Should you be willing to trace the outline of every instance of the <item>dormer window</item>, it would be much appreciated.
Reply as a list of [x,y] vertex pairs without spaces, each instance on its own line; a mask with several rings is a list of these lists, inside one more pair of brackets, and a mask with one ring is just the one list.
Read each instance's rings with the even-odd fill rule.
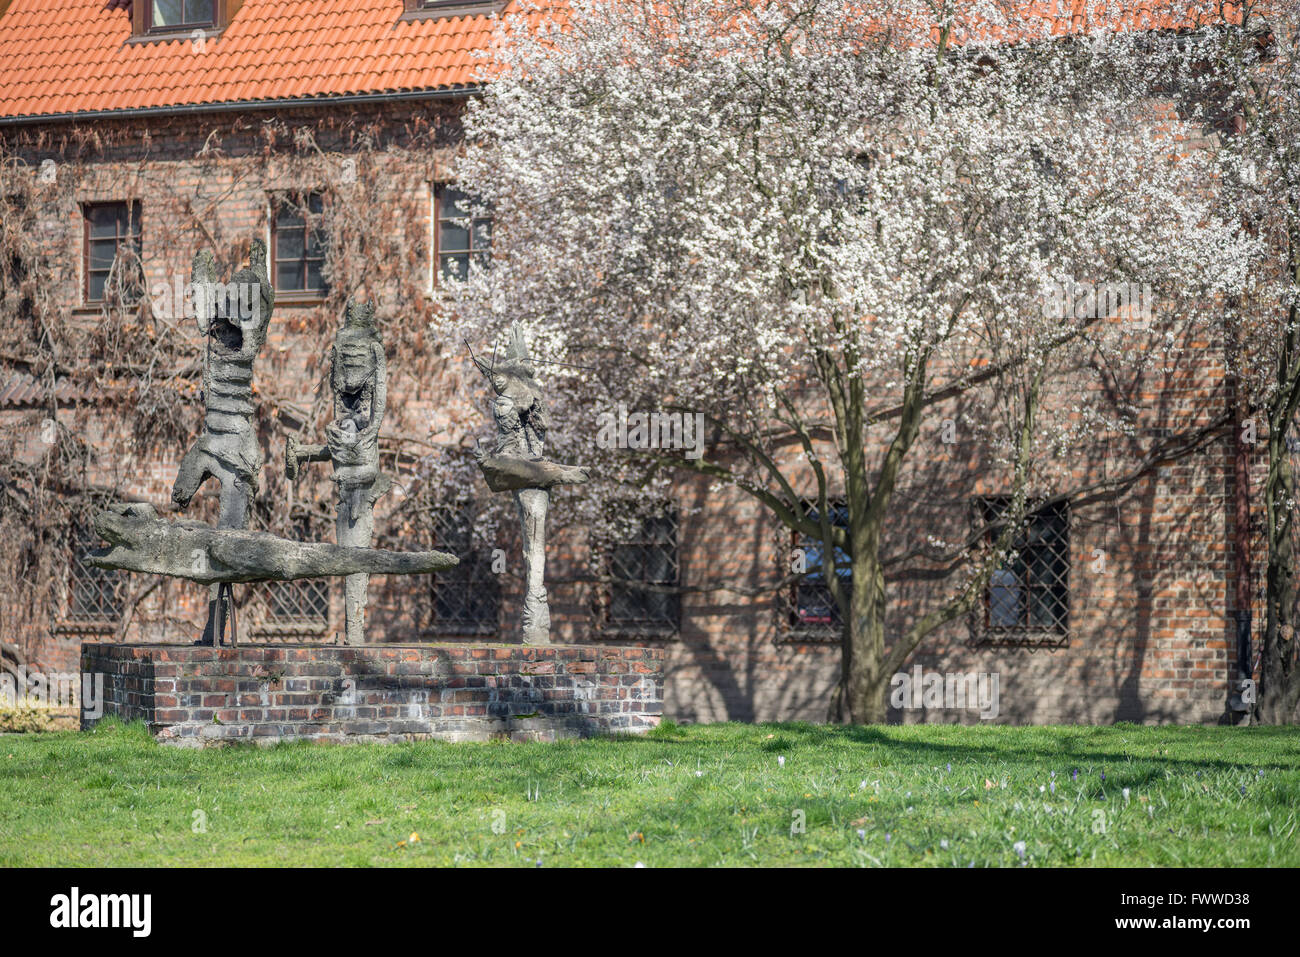
[[114,0],[115,9],[125,8],[130,11],[133,37],[138,41],[175,39],[177,35],[212,35],[224,28],[238,12],[244,0]]
[[506,5],[505,0],[404,0],[404,11],[402,19],[436,19],[462,16],[489,15],[500,12]]
[[213,28],[216,24],[217,0],[145,0],[146,32],[166,32],[187,30],[195,28]]

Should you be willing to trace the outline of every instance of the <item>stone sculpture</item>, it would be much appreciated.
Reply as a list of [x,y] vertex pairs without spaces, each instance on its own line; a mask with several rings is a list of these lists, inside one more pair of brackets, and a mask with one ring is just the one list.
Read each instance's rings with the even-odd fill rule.
[[362,643],[367,580],[370,574],[422,574],[453,567],[459,559],[439,551],[400,552],[371,548],[374,503],[392,484],[378,469],[378,433],[386,404],[386,365],[371,306],[351,303],[333,348],[331,382],[335,397],[335,420],[327,429],[327,444],[300,449],[291,441],[286,468],[292,478],[303,461],[332,460],[339,501],[337,544],[297,542],[247,528],[262,458],[254,429],[253,364],[266,338],[275,296],[267,274],[265,244],[252,241],[249,266],[237,272],[228,284],[217,283],[213,256],[205,249],[193,258],[193,284],[196,313],[206,338],[202,395],[205,411],[203,432],[183,458],[171,496],[177,508],[185,508],[209,476],[220,482],[218,523],[215,527],[196,521],[166,521],[149,505],[116,505],[98,513],[93,525],[109,545],[90,553],[90,563],[97,567],[171,576],[211,585],[207,623],[200,643],[219,645],[224,640],[226,617],[235,615],[231,583],[344,576],[347,601],[347,641]]
[[[205,336],[202,396],[205,412],[202,434],[182,459],[171,495],[176,507],[185,509],[208,476],[220,482],[218,528],[247,529],[262,458],[252,422],[255,406],[252,390],[254,361],[263,346],[276,298],[267,271],[267,251],[264,243],[255,239],[251,244],[249,266],[237,272],[229,284],[218,284],[212,251],[203,248],[193,257],[192,272],[196,316]],[[226,617],[234,611],[229,584],[214,587],[209,597],[208,617],[202,641],[219,645],[224,634]]]
[[511,328],[509,344],[503,359],[486,364],[471,354],[472,360],[489,382],[495,394],[492,411],[497,433],[497,444],[492,455],[477,447],[476,460],[491,491],[513,491],[521,521],[526,580],[521,633],[526,644],[549,644],[550,615],[545,582],[545,527],[551,488],[563,484],[583,484],[591,478],[588,469],[561,465],[544,458],[546,435],[551,423],[534,372],[523,332],[516,323]]
[[380,574],[419,574],[443,570],[459,563],[454,556],[437,551],[407,552],[292,541],[264,532],[215,528],[199,521],[164,521],[150,504],[117,504],[96,514],[94,529],[110,546],[91,552],[92,565],[182,578],[205,584],[276,580],[286,581],[317,577]]
[[[339,546],[369,548],[374,530],[374,503],[391,487],[391,481],[379,472],[378,434],[386,408],[387,382],[385,353],[375,323],[373,305],[348,302],[345,320],[337,335],[332,349],[330,385],[334,395],[334,420],[326,429],[327,442],[322,445],[300,446],[291,436],[286,456],[286,474],[291,481],[297,479],[302,463],[331,460],[337,495],[336,540]],[[345,638],[350,645],[364,643],[364,616],[369,576],[359,572],[345,578]]]

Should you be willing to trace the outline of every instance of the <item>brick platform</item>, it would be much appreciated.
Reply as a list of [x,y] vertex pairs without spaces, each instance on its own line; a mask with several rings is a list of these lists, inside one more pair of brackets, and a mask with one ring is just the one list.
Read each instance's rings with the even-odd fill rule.
[[664,651],[658,648],[586,645],[521,646],[507,645],[242,646],[234,649],[164,645],[84,643],[80,670],[104,675],[104,714],[143,720],[161,742],[188,745],[241,741],[273,742],[282,740],[387,741],[432,738],[451,741],[500,739],[538,740],[645,731],[658,724],[662,710]]

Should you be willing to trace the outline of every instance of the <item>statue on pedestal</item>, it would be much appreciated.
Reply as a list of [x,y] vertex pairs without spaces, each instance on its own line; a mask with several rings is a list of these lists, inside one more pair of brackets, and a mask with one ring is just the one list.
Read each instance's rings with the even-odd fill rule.
[[[326,429],[326,445],[300,446],[291,436],[286,455],[286,474],[291,481],[297,478],[302,463],[328,460],[333,463],[337,500],[336,539],[339,546],[369,548],[374,531],[374,504],[393,484],[379,470],[378,434],[386,408],[387,381],[385,353],[375,323],[373,305],[348,302],[345,321],[337,335],[332,349],[330,385],[334,395],[334,420]],[[364,644],[364,616],[369,576],[361,573],[345,577],[345,637],[348,644]]]
[[522,621],[523,641],[527,644],[549,644],[550,615],[545,584],[545,527],[551,488],[563,484],[584,484],[591,478],[588,469],[561,465],[544,458],[545,438],[551,422],[535,378],[525,336],[516,323],[511,329],[509,344],[504,358],[485,364],[471,354],[472,361],[488,380],[495,394],[492,411],[497,433],[496,448],[491,455],[476,447],[476,460],[491,491],[513,491],[521,521],[526,582]]

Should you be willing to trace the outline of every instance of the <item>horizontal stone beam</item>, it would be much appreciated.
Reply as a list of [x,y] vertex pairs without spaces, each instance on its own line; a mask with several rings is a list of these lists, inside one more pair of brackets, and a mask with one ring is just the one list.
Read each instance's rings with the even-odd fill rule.
[[196,521],[164,521],[150,505],[125,505],[99,512],[94,519],[95,530],[110,546],[90,552],[89,563],[96,567],[170,576],[207,584],[299,579],[360,574],[424,574],[457,566],[457,557],[439,551],[399,552],[384,549],[344,547],[332,544],[296,542],[264,532],[216,528]]
[[565,484],[585,484],[591,479],[588,468],[562,465],[546,460],[532,460],[506,456],[484,456],[478,460],[478,464],[490,489],[495,492],[533,488],[546,489]]

